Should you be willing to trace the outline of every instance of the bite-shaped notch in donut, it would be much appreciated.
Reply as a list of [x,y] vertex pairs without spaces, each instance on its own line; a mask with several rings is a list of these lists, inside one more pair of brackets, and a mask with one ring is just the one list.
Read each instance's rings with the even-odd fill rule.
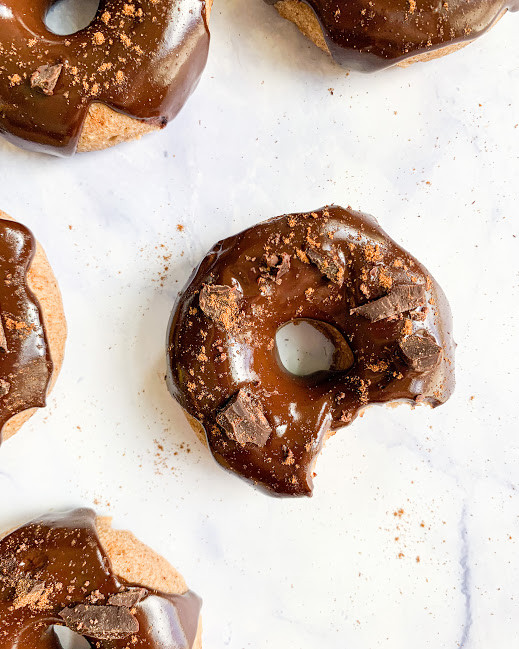
[[[427,270],[383,231],[372,217],[333,205],[309,213],[285,215],[263,222],[216,244],[194,272],[173,310],[167,338],[168,387],[219,464],[274,495],[311,495],[314,463],[325,439],[337,429],[351,423],[361,409],[370,404],[404,400],[436,406],[447,401],[454,387],[454,354],[450,310],[444,294]],[[335,351],[329,368],[302,377],[290,372],[282,363],[275,339],[281,328],[291,322],[309,322],[333,344]]]
[[4,0],[0,7],[0,132],[10,141],[25,148],[60,155],[103,149],[163,127],[176,116],[196,87],[206,63],[209,45],[208,23],[212,0],[141,0],[130,2],[119,0],[102,0],[91,24],[76,33],[65,35],[53,34],[45,25],[45,15],[58,0]]
[[66,627],[74,633],[85,638],[93,649],[109,649],[131,647],[138,649],[201,649],[201,599],[188,589],[182,576],[162,557],[136,539],[130,532],[111,529],[111,519],[97,517],[91,509],[78,509],[40,517],[11,532],[0,541],[0,648],[7,649],[26,647],[33,649],[61,649],[62,645],[55,627]]
[[38,409],[46,405],[46,397],[57,379],[63,359],[66,336],[66,323],[58,285],[43,249],[27,228],[0,211],[0,442],[12,436]]
[[456,51],[487,31],[509,10],[516,11],[519,7],[517,0],[452,0],[440,2],[433,0],[265,0],[275,6],[281,16],[295,23],[300,31],[337,62],[349,68],[369,72],[397,65],[405,66],[415,62],[430,60]]

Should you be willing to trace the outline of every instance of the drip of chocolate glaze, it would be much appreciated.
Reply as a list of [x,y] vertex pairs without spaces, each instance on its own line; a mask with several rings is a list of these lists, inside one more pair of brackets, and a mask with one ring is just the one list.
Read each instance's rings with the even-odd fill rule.
[[27,228],[18,223],[0,219],[0,310],[1,328],[5,337],[5,347],[0,348],[0,378],[4,387],[0,393],[0,430],[12,416],[29,408],[45,406],[47,392],[53,370],[53,366],[39,303],[27,284],[27,273],[35,253],[36,243],[33,235]]
[[[179,111],[196,86],[207,61],[209,38],[205,0],[140,0],[130,3],[120,0],[102,0],[93,22],[75,34],[60,36],[49,31],[44,22],[45,14],[57,0],[3,0],[0,11],[0,131],[11,141],[25,148],[61,155],[70,155],[75,151],[89,107],[94,102],[100,102],[121,113],[158,126],[165,126]],[[41,69],[59,72],[57,81],[53,78],[49,95],[39,85],[33,86],[36,72]]]
[[[220,464],[273,495],[311,495],[314,463],[327,434],[351,422],[365,405],[400,400],[426,402],[434,406],[446,401],[454,388],[454,349],[449,306],[440,287],[417,260],[391,240],[372,217],[333,205],[311,213],[286,215],[266,221],[216,244],[194,272],[174,307],[168,331],[168,388],[185,410],[204,427],[211,453]],[[340,348],[339,338],[351,348],[348,364],[337,363],[331,370],[302,377],[289,373],[281,363],[275,343],[276,332],[288,322],[305,320],[337,333],[329,338]],[[230,324],[210,318],[199,307],[199,295],[204,286],[211,285],[233,287],[239,297],[239,312]],[[415,332],[426,335],[440,347],[438,361],[425,371],[417,371],[401,353],[400,342]],[[255,422],[267,420],[272,429],[266,441],[264,431],[255,444],[234,437],[221,425],[241,389],[254,406],[249,414],[242,408],[232,414],[234,425],[253,431]],[[266,255],[290,255],[290,268],[278,282],[264,279],[263,264]],[[354,309],[388,295],[382,302],[401,305],[382,319],[370,319]],[[340,271],[341,282],[329,270],[326,258]],[[304,250],[320,250],[313,263]],[[408,289],[416,284],[423,286],[423,292]]]
[[[334,60],[348,68],[367,72],[380,70],[419,55],[425,54],[450,45],[463,44],[476,38],[492,27],[507,10],[516,11],[519,7],[518,0],[320,0],[300,0],[313,10],[322,29],[327,46]],[[277,0],[265,0],[270,4],[276,4]]]
[[[53,629],[53,625],[65,625],[59,613],[65,608],[92,601],[101,605],[108,604],[109,597],[133,587],[140,589],[139,585],[128,583],[114,575],[110,562],[97,535],[94,512],[86,508],[42,517],[12,532],[0,542],[0,649],[61,649],[61,645]],[[93,649],[115,649],[129,647],[140,649],[192,649],[197,632],[201,601],[191,590],[180,596],[145,589],[140,600],[130,610],[139,623],[139,631],[128,638],[105,640],[86,638]]]

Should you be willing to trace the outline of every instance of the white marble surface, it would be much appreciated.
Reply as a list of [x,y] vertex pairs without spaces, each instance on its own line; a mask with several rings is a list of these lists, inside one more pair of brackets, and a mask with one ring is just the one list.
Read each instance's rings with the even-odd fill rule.
[[[518,512],[519,256],[517,185],[519,174],[519,56],[516,15],[506,16],[490,34],[449,59],[363,77],[335,66],[260,0],[217,0],[213,13],[211,60],[197,92],[167,131],[107,152],[62,160],[26,153],[0,142],[0,207],[30,226],[46,248],[62,287],[70,334],[63,372],[46,408],[0,449],[0,523],[3,528],[45,510],[81,505],[94,506],[165,554],[204,598],[205,647],[220,648],[483,649],[519,646]],[[193,267],[216,240],[278,213],[315,208],[329,202],[348,204],[376,215],[385,229],[430,268],[451,300],[457,343],[457,390],[441,409],[374,408],[333,438],[318,461],[315,497],[302,500],[272,500],[220,469],[196,439],[164,386],[164,336],[172,301]]]

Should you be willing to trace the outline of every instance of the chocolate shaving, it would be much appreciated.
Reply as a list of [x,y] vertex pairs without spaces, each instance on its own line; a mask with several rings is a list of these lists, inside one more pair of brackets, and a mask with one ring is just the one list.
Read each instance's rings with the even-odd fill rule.
[[30,77],[31,87],[40,89],[45,95],[49,96],[53,95],[54,91],[62,70],[64,64],[56,64],[54,65],[41,65]]
[[344,264],[337,253],[333,250],[325,250],[311,246],[308,246],[305,251],[307,256],[312,263],[317,266],[320,272],[331,281],[335,283],[340,287],[344,283],[345,269]]
[[11,385],[9,382],[3,379],[0,379],[0,398],[5,396],[9,393]]
[[263,264],[260,268],[262,276],[268,279],[272,279],[278,286],[281,282],[281,278],[289,272],[291,263],[291,256],[287,253],[281,253],[281,255],[273,254],[265,255],[263,259]]
[[204,314],[212,320],[223,325],[227,329],[231,328],[235,323],[239,312],[238,303],[240,295],[236,288],[223,285],[203,285],[199,297],[199,305]]
[[120,606],[128,608],[132,608],[146,596],[146,590],[143,588],[137,588],[133,589],[130,589],[110,596],[108,600],[108,604],[114,606]]
[[424,372],[432,370],[439,363],[442,353],[442,349],[427,332],[423,331],[422,335],[418,332],[407,337],[399,342],[399,349],[403,358],[409,367],[414,370],[420,372]]
[[0,351],[5,353],[9,352],[9,351],[5,334],[5,330],[3,324],[1,316],[0,319]]
[[410,285],[400,285],[395,287],[385,296],[363,305],[350,309],[350,315],[354,314],[363,316],[372,322],[376,322],[380,320],[394,318],[401,314],[425,305],[425,288],[419,284],[412,284]]
[[252,396],[245,389],[240,389],[218,414],[216,419],[218,424],[223,428],[229,438],[235,441],[242,446],[248,443],[260,447],[265,445],[271,434],[272,430],[260,406]]
[[139,624],[137,619],[130,613],[129,609],[123,606],[112,606],[79,604],[72,608],[68,607],[62,610],[59,614],[64,621],[67,627],[77,633],[99,640],[113,640],[122,639],[139,631]]

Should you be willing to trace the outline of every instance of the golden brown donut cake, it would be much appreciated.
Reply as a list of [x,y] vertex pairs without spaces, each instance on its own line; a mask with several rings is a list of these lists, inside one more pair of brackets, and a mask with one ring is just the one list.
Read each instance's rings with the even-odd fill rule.
[[39,407],[44,407],[47,395],[54,385],[62,365],[67,331],[61,296],[58,285],[46,256],[41,246],[27,228],[0,211],[0,441],[14,435]]
[[274,4],[281,16],[295,23],[300,30],[321,49],[331,55],[335,61],[348,68],[364,71],[376,71],[396,64],[403,66],[416,62],[430,60],[458,50],[491,28],[507,10],[516,11],[519,7],[517,0],[427,0],[264,0],[270,4]]
[[7,649],[26,647],[32,649],[61,649],[61,644],[53,626],[64,626],[85,637],[93,649],[110,649],[132,647],[136,649],[201,649],[201,599],[188,589],[182,576],[163,558],[126,531],[113,530],[109,518],[97,518],[91,509],[78,509],[40,517],[11,532],[0,541],[0,648]]
[[[210,449],[217,462],[273,495],[300,496],[312,494],[314,464],[325,440],[338,429],[347,425],[369,404],[399,401],[440,405],[450,397],[454,387],[454,345],[452,340],[450,308],[442,291],[425,267],[391,239],[371,216],[336,206],[329,206],[312,212],[286,215],[271,219],[215,244],[194,272],[173,309],[167,338],[168,388],[184,409],[192,425]],[[296,376],[283,367],[276,344],[276,334],[288,323],[307,322],[323,333],[336,348],[330,369],[305,376]]]
[[44,22],[45,13],[57,0],[4,0],[0,20],[0,133],[16,144],[25,148],[60,155],[103,149],[163,127],[175,117],[197,85],[206,63],[209,44],[208,22],[212,0],[142,0],[138,3],[129,3],[122,0],[102,0],[92,24],[74,34],[59,36],[50,32]]

